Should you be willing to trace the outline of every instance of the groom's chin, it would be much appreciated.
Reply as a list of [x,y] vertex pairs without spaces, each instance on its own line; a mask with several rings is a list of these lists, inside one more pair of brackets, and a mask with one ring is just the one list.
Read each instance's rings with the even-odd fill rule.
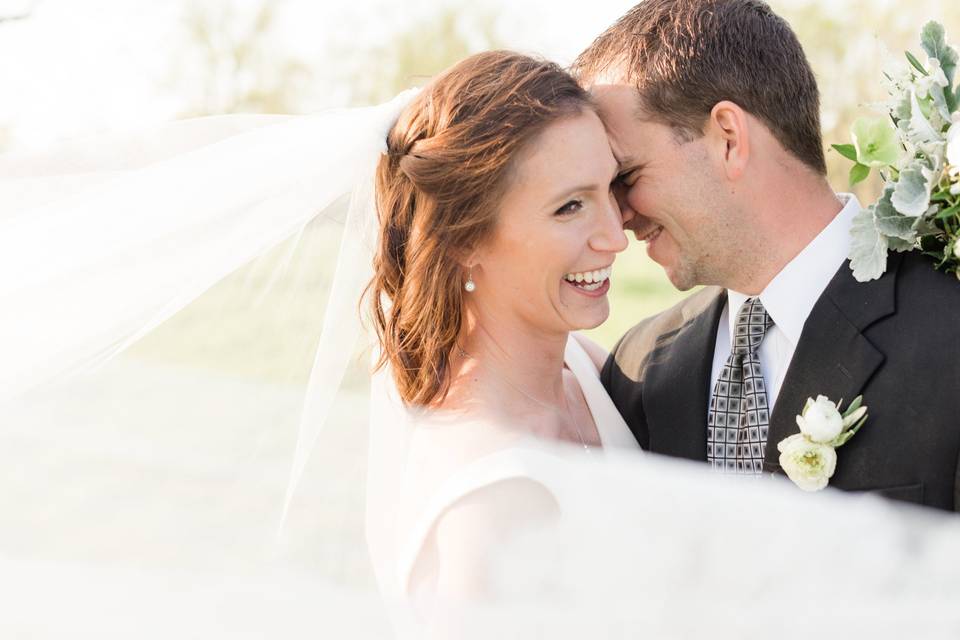
[[673,286],[679,291],[685,292],[694,288],[700,284],[696,280],[690,269],[685,268],[682,264],[665,265],[658,262]]

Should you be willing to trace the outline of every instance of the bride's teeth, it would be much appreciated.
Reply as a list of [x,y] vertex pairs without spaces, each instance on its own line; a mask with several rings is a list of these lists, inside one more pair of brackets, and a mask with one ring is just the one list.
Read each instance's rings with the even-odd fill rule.
[[589,290],[595,290],[599,285],[610,277],[612,272],[612,266],[601,269],[588,272],[571,273],[565,274],[564,279],[569,282],[580,284],[582,288]]

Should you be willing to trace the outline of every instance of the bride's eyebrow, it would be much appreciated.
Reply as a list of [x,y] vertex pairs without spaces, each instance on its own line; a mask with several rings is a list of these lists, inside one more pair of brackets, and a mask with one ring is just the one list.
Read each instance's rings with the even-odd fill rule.
[[554,197],[549,200],[550,203],[555,203],[560,202],[578,193],[584,193],[599,190],[601,186],[593,184],[585,184],[577,187],[564,189],[562,192],[557,193]]

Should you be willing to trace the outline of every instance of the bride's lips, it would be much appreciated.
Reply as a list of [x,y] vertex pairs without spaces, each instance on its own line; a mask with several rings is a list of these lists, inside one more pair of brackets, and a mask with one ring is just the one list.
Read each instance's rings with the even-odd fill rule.
[[599,298],[605,295],[609,291],[610,285],[610,278],[612,274],[612,263],[605,266],[583,271],[573,272],[568,273],[563,276],[562,282],[573,289],[578,293],[590,298]]
[[608,276],[597,289],[590,291],[576,285],[576,284],[564,279],[562,283],[581,295],[592,298],[600,298],[607,294],[610,288],[610,279]]

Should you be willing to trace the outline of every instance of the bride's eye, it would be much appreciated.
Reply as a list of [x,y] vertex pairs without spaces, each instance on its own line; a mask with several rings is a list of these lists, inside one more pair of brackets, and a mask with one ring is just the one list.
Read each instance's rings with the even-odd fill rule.
[[567,202],[558,209],[554,214],[560,216],[570,215],[582,209],[583,205],[582,200],[574,199]]

